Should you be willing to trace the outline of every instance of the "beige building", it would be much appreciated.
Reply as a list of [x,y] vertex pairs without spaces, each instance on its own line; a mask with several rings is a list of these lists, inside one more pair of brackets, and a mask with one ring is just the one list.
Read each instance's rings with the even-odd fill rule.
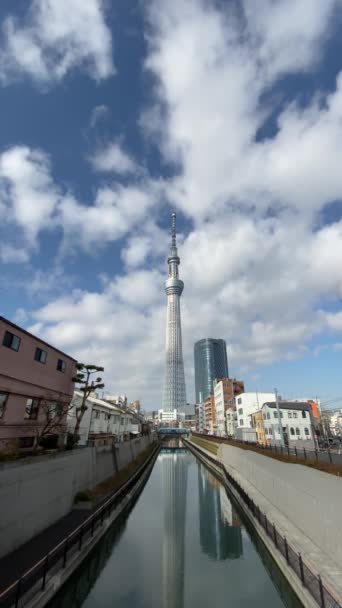
[[[0,449],[5,449],[10,445],[14,444],[20,449],[32,449],[35,444],[37,435],[46,421],[45,413],[47,404],[57,411],[60,406],[65,411],[72,398],[74,386],[72,379],[76,372],[76,360],[42,340],[4,318],[0,316]],[[62,421],[59,429],[54,431],[56,445],[63,439],[66,428],[66,412],[65,417]]]

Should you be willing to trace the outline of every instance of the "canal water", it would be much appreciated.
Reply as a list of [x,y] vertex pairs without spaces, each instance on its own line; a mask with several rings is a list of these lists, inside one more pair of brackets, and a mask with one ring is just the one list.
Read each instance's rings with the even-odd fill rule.
[[123,515],[49,606],[49,608],[230,608],[264,607],[279,608],[300,608],[300,604],[260,542],[246,524],[241,513],[218,480],[187,450],[162,450],[142,492],[129,512]]

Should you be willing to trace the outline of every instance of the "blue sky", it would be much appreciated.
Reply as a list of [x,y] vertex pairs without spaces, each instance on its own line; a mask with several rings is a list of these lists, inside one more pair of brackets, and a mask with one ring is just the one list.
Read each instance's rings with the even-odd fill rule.
[[341,32],[342,4],[340,0],[259,0],[257,13],[254,1],[166,0],[133,1],[67,0],[1,1],[0,72],[1,101],[0,126],[0,289],[1,313],[78,358],[104,365],[107,390],[141,399],[147,410],[159,406],[163,376],[166,302],[164,292],[170,211],[177,210],[182,277],[186,283],[181,305],[188,400],[194,399],[192,343],[203,337],[222,337],[227,340],[231,374],[245,380],[247,390],[272,390],[275,385],[284,397],[318,396],[325,400],[341,396],[342,297],[342,175],[340,164],[342,133],[342,47]]

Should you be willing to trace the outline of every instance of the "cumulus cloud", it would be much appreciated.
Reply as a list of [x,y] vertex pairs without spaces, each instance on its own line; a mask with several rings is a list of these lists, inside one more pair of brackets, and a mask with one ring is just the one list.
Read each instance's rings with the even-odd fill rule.
[[119,174],[131,174],[137,172],[138,168],[135,162],[122,148],[118,142],[111,143],[102,149],[99,149],[91,159],[91,163],[95,170],[102,172],[111,172]]
[[52,179],[49,157],[40,150],[32,149],[26,146],[15,146],[3,152],[0,156],[0,195],[8,211],[7,221],[13,221],[24,231],[28,240],[32,243],[41,229],[49,227],[53,220],[53,215],[59,199],[60,194]]
[[91,204],[86,205],[65,188],[58,185],[53,178],[50,160],[47,154],[42,151],[24,146],[15,146],[0,153],[0,204],[4,209],[4,222],[19,227],[23,234],[23,247],[14,252],[9,243],[2,243],[2,257],[4,261],[15,260],[24,261],[28,258],[30,250],[34,250],[38,245],[38,237],[41,231],[60,228],[64,234],[63,250],[81,246],[89,250],[95,244],[100,246],[104,243],[114,241],[130,232],[139,223],[144,225],[148,211],[159,203],[164,187],[163,181],[156,181],[144,176],[135,182],[125,185],[113,182],[98,189]]
[[60,80],[70,71],[76,67],[85,68],[92,77],[98,80],[108,77],[114,73],[111,34],[105,22],[103,0],[88,0],[84,2],[77,0],[32,0],[24,18],[19,20],[10,15],[4,21],[2,35],[2,54],[0,62],[0,78],[6,83],[25,74],[42,84]]
[[[283,358],[291,360],[308,352],[309,343],[325,330],[341,331],[341,313],[328,309],[342,294],[342,221],[323,226],[322,213],[329,201],[342,199],[342,180],[338,159],[341,138],[342,84],[339,76],[335,90],[327,94],[319,90],[304,106],[296,101],[295,92],[288,102],[276,88],[281,76],[316,70],[339,3],[331,0],[320,4],[311,0],[259,0],[257,14],[252,0],[243,0],[240,11],[232,11],[233,3],[217,3],[199,0],[155,0],[146,9],[148,49],[145,66],[154,79],[155,100],[139,123],[148,137],[151,132],[163,158],[175,170],[172,176],[157,182],[145,174],[135,175],[134,161],[117,142],[103,152],[99,167],[108,183],[99,188],[91,205],[86,205],[51,182],[54,203],[47,216],[39,213],[43,227],[48,216],[61,225],[68,243],[94,250],[103,242],[126,237],[120,255],[125,266],[119,276],[104,280],[101,291],[75,291],[35,311],[33,330],[77,357],[105,365],[107,388],[142,398],[147,409],[160,405],[166,313],[166,298],[162,288],[166,272],[167,240],[165,232],[145,218],[154,211],[156,221],[165,200],[173,202],[190,220],[191,227],[180,241],[181,275],[186,284],[182,298],[183,342],[189,395],[192,399],[193,343],[204,336],[223,337],[228,341],[232,367],[238,374]],[[281,98],[281,106],[273,107],[264,97],[274,89]],[[276,112],[271,132],[266,127],[271,112]],[[17,194],[9,176],[7,195]],[[125,177],[125,184],[110,181],[117,175]],[[43,181],[51,179],[43,161]],[[263,128],[268,137],[257,137]]]

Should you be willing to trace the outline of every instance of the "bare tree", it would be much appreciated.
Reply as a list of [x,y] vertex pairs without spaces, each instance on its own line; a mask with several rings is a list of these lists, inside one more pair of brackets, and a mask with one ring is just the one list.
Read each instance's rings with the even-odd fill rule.
[[91,378],[92,375],[96,373],[103,372],[105,368],[90,364],[86,365],[82,363],[77,363],[76,367],[77,369],[77,375],[72,379],[76,384],[80,384],[79,390],[83,393],[81,404],[76,410],[76,422],[73,434],[74,445],[79,439],[79,429],[84,414],[87,409],[86,401],[90,394],[96,390],[104,388],[104,384],[101,377],[97,377],[96,380]]
[[39,417],[37,426],[35,428],[36,440],[34,450],[38,450],[45,438],[52,435],[60,435],[66,433],[67,421],[67,416],[73,407],[72,403],[64,401],[61,398],[57,401],[48,400],[42,397],[39,401]]

